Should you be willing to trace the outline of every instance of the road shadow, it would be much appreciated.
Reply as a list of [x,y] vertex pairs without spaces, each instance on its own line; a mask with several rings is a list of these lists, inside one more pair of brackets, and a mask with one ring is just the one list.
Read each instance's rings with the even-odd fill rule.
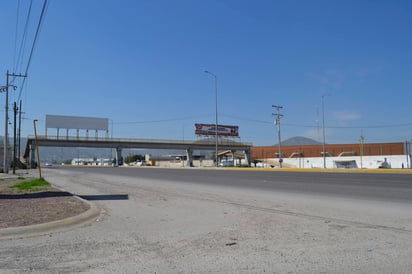
[[106,195],[78,195],[79,197],[89,201],[98,200],[128,200],[129,198],[128,194],[110,194]]
[[15,194],[0,194],[0,199],[34,199],[41,198],[60,197],[65,197],[72,196],[74,195],[68,192],[50,191],[44,191],[42,192],[29,193]]
[[37,199],[41,198],[60,197],[66,197],[77,196],[86,200],[92,201],[111,200],[128,200],[129,198],[128,194],[115,194],[93,195],[72,195],[74,194],[68,192],[52,191],[45,191],[41,192],[30,193],[14,194],[0,194],[0,199]]

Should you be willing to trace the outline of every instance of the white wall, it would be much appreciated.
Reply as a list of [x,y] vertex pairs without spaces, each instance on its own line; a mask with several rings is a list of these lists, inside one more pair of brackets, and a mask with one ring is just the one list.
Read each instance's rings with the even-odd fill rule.
[[[360,156],[331,157],[326,157],[326,168],[335,168],[334,161],[348,161],[355,160],[358,168],[373,168],[378,168],[385,159],[385,157],[391,168],[402,168],[402,163],[404,168],[411,167],[410,159],[408,160],[406,155],[392,155],[390,156],[362,156],[362,165],[361,162]],[[284,167],[307,168],[323,168],[324,161],[323,157],[313,157],[309,158],[285,158],[283,163]],[[272,159],[267,159],[267,163],[270,164],[276,163],[274,164],[278,167],[278,161],[277,157]]]
[[[187,161],[172,161],[168,160],[164,161],[158,160],[159,161],[155,161],[155,166],[164,167],[172,167],[176,168],[181,167],[187,167]],[[193,162],[192,162],[194,167],[213,167],[214,165],[214,161],[212,160],[193,160]]]

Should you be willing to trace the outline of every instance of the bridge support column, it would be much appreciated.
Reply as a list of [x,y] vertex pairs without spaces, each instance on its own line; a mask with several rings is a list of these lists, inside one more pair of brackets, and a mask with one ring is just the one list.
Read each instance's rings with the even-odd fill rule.
[[31,170],[34,166],[35,161],[36,163],[35,154],[36,156],[35,150],[35,146],[34,144],[30,144],[30,154],[29,158],[30,160],[29,159],[30,162],[26,164],[30,167]]
[[122,156],[122,148],[118,147],[117,149],[116,147],[116,157],[115,166],[118,166],[123,164],[122,158],[121,154]]
[[245,157],[245,161],[248,167],[250,167],[250,164],[251,154],[250,150],[245,150],[244,153]]
[[190,147],[189,149],[186,149],[187,159],[186,166],[191,167],[193,167],[193,151]]

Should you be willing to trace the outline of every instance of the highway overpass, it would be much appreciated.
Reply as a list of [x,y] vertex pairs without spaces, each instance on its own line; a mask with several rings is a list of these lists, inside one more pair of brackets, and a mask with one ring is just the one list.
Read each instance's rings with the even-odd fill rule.
[[[49,136],[43,135],[41,136],[37,136],[38,146],[41,147],[76,147],[99,148],[109,148],[116,150],[116,159],[120,159],[121,155],[123,149],[170,149],[185,150],[187,155],[187,162],[188,166],[191,166],[193,159],[193,150],[204,150],[215,151],[215,140],[172,140],[150,139],[113,138],[107,137],[102,138],[96,137],[91,137]],[[250,166],[250,156],[252,143],[246,143],[222,140],[219,140],[218,145],[219,150],[243,151],[246,161]],[[30,159],[30,163],[35,162],[36,153],[35,136],[28,136],[24,156],[26,159]]]

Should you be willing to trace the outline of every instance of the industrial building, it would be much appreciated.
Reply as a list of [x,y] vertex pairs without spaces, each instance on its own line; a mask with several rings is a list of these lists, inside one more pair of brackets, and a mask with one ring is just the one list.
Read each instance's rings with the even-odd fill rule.
[[[411,142],[393,142],[391,143],[364,143],[352,144],[325,144],[325,150],[323,144],[305,145],[281,146],[281,157],[285,167],[310,168],[314,167],[319,168],[325,167],[332,168],[380,168],[384,167],[401,168],[411,168]],[[251,148],[251,157],[257,162],[268,163],[265,165],[274,167],[279,166],[279,145],[273,146],[255,146]],[[387,162],[390,158],[391,163]],[[325,152],[323,156],[323,148]]]

